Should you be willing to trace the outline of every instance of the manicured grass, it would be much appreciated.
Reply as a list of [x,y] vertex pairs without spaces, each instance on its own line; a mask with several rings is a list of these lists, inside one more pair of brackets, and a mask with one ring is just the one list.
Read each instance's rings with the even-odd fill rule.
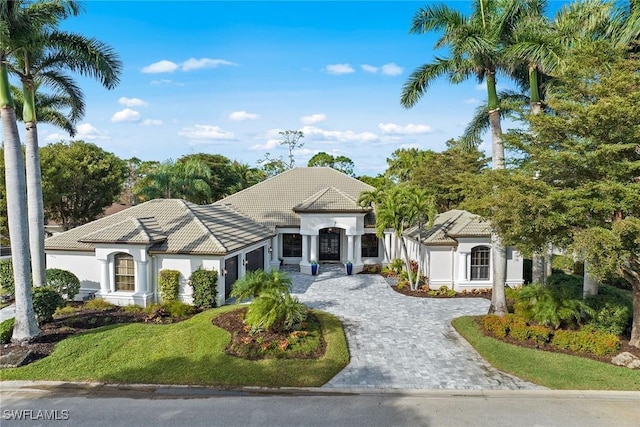
[[497,369],[514,375],[528,381],[553,389],[588,390],[619,390],[640,391],[640,371],[616,366],[584,358],[558,353],[548,352],[515,346],[484,335],[475,321],[476,317],[464,316],[453,320],[452,325],[480,354],[484,358]]
[[327,345],[326,353],[322,358],[313,360],[291,359],[278,359],[250,361],[226,355],[223,350],[230,340],[230,333],[212,325],[211,320],[216,314],[239,308],[235,306],[227,306],[201,313],[186,321],[169,325],[131,324],[107,326],[61,341],[49,357],[20,368],[0,370],[0,380],[46,380],[91,381],[125,383],[190,384],[221,386],[260,386],[269,387],[292,386],[304,387],[321,386],[341,370],[349,362],[349,354],[342,326],[339,320],[333,316],[322,312],[315,312],[321,323]]

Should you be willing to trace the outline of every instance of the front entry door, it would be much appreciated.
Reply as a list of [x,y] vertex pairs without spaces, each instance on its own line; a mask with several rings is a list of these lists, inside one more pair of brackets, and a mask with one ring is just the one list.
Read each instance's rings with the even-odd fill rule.
[[319,230],[319,261],[340,261],[340,229],[335,229],[330,228],[326,229]]

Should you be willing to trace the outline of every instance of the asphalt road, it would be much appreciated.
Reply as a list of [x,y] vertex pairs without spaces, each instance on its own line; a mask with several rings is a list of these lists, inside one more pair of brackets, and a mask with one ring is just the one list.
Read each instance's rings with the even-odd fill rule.
[[525,426],[640,427],[640,392],[597,392],[536,390],[522,391],[439,391],[347,390],[293,389],[272,390],[256,389],[222,390],[194,387],[117,386],[72,384],[0,382],[0,423],[3,427],[28,425],[103,426],[346,426]]

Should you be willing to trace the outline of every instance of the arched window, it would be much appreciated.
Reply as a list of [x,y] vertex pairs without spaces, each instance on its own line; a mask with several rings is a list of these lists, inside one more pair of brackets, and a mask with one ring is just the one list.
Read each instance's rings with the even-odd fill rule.
[[490,248],[485,246],[479,246],[471,249],[471,280],[490,280]]
[[123,253],[119,253],[114,256],[115,274],[115,291],[135,291],[135,264],[134,259],[131,255]]

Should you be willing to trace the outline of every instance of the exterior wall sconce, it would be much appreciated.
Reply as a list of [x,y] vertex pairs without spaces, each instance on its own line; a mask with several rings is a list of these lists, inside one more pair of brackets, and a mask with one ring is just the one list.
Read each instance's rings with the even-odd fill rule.
[[225,276],[227,275],[227,270],[225,269],[222,270],[222,275]]
[[273,252],[273,248],[270,246],[269,245],[268,252],[271,253]]
[[248,261],[245,257],[245,259],[243,259],[243,265],[245,265],[245,267],[248,263]]

